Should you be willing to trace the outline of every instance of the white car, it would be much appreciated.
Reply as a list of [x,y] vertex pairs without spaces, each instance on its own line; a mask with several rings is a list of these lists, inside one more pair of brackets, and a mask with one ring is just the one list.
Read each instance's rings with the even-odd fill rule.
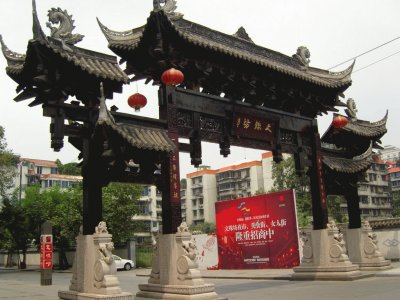
[[115,263],[117,270],[122,269],[126,270],[127,271],[132,269],[133,267],[134,269],[134,262],[131,260],[126,259],[122,259],[122,258],[116,255],[113,255],[113,259]]

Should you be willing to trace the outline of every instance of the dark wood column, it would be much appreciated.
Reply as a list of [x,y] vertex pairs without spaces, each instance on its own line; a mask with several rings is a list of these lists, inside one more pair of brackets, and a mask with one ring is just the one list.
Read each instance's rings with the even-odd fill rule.
[[182,222],[180,195],[179,153],[179,140],[177,124],[177,111],[173,94],[174,87],[166,86],[162,86],[159,91],[160,119],[167,120],[168,137],[175,143],[176,147],[175,152],[170,154],[164,161],[162,168],[162,176],[164,182],[162,192],[162,212],[163,234],[172,234],[177,232],[177,228]]
[[88,138],[83,138],[83,164],[82,168],[83,184],[83,235],[89,235],[94,234],[95,228],[102,219],[102,184],[104,174],[103,173],[104,171],[101,165],[101,156],[102,145],[94,139]]
[[344,192],[344,196],[346,200],[347,204],[348,213],[349,219],[349,223],[348,228],[350,229],[354,229],[361,228],[361,213],[359,203],[359,199],[357,185],[357,180],[355,179],[356,180],[349,179],[349,182],[343,183],[344,187],[345,185]]
[[314,230],[325,229],[327,226],[328,220],[328,216],[326,196],[324,177],[323,172],[322,165],[321,146],[320,137],[318,131],[317,121],[314,119],[313,125],[311,141],[312,147],[311,160],[311,164],[309,172],[310,178],[310,183],[312,202],[313,226]]

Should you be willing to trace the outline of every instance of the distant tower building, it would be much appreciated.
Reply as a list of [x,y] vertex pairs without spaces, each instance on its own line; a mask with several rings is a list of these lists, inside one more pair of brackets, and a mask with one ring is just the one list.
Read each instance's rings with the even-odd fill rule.
[[[373,161],[369,169],[367,170],[366,181],[359,182],[358,187],[359,202],[361,213],[361,217],[369,219],[373,218],[392,217],[392,212],[389,181],[389,175],[387,171],[385,162],[377,156],[373,156]],[[341,207],[346,207],[346,205],[342,203]]]
[[161,193],[155,186],[145,185],[143,188],[142,196],[138,199],[138,213],[132,217],[132,221],[142,222],[142,230],[135,232],[134,235],[138,243],[152,243],[155,239],[156,234],[159,232],[159,227],[162,220],[161,214],[162,210],[161,203]]
[[399,160],[400,160],[400,148],[397,147],[392,145],[386,145],[378,152],[382,160],[386,162],[386,161],[390,161],[395,162]]
[[272,172],[272,153],[268,152],[262,155],[262,161],[250,161],[224,167],[216,170],[208,169],[203,169],[190,173],[186,175],[186,188],[181,188],[182,216],[189,225],[207,222],[215,223],[215,202],[239,198],[252,196],[258,193],[263,193],[270,190],[273,184],[271,172]]

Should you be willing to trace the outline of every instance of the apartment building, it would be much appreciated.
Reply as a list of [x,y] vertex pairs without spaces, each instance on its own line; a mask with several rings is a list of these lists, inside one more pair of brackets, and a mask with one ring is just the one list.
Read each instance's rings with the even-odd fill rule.
[[[369,219],[374,218],[391,217],[392,212],[389,181],[389,177],[385,162],[377,156],[374,156],[373,162],[370,168],[367,172],[367,177],[365,182],[359,182],[358,192],[362,219],[363,218]],[[346,207],[346,204],[342,204],[343,207]]]
[[39,184],[42,189],[49,188],[53,186],[59,186],[63,188],[67,188],[73,185],[82,180],[82,176],[77,176],[58,174],[58,169],[57,165],[55,161],[44,160],[25,158],[21,158],[19,163],[17,167],[17,175],[14,179],[14,187],[20,189],[19,197],[24,199],[26,187],[35,184]]
[[400,191],[400,167],[394,167],[389,169],[388,168],[388,172],[391,189],[392,192]]
[[397,147],[392,145],[386,145],[382,148],[384,149],[379,150],[379,154],[381,159],[384,161],[390,161],[395,162],[399,160],[400,160],[400,148]]
[[199,170],[186,175],[186,188],[181,188],[182,217],[189,224],[195,224],[205,222],[215,222],[215,202],[250,196],[268,191],[272,188],[273,182],[271,173],[272,171],[272,152],[267,152],[261,155],[261,161],[253,161],[240,163],[213,170],[208,168]]
[[140,222],[141,226],[139,227],[139,231],[135,232],[134,235],[138,243],[151,243],[155,241],[155,237],[159,230],[162,220],[162,214],[161,193],[155,186],[149,185],[145,185],[141,196],[138,201],[138,212],[132,217],[132,221]]

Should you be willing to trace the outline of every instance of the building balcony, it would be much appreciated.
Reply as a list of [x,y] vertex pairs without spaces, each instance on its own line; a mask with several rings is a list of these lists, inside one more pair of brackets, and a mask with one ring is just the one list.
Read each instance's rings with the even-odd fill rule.
[[133,221],[150,221],[155,220],[153,219],[155,218],[150,215],[142,215],[136,214],[138,215],[134,215],[131,219]]
[[204,215],[197,215],[199,216],[194,216],[193,219],[195,221],[204,221]]

